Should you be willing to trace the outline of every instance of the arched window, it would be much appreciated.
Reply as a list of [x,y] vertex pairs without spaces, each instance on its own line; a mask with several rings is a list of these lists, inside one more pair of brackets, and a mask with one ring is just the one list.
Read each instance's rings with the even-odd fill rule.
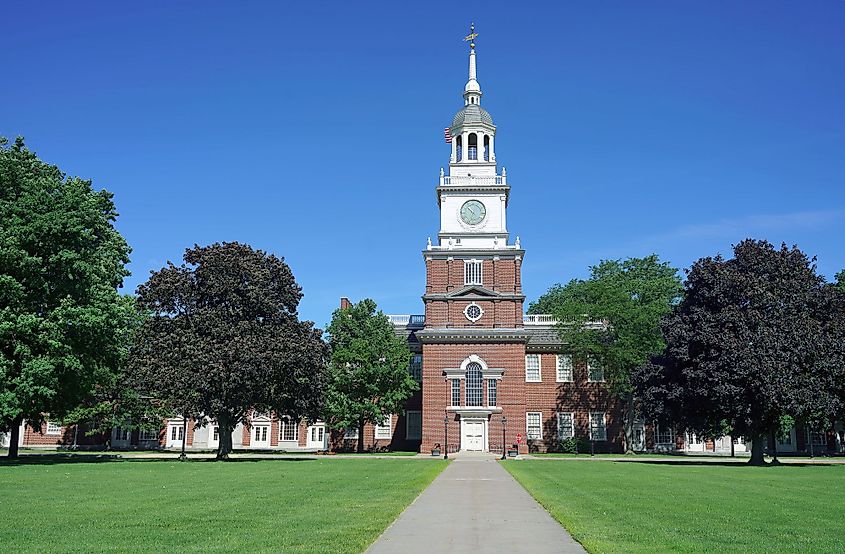
[[483,157],[484,161],[489,161],[490,153],[490,137],[487,135],[485,135],[483,141]]
[[476,362],[472,362],[467,365],[466,374],[466,406],[482,406],[483,384],[482,368],[480,364]]
[[460,135],[456,137],[456,161],[461,161],[462,159],[462,136]]
[[476,133],[470,133],[468,136],[468,160],[477,160],[478,139]]

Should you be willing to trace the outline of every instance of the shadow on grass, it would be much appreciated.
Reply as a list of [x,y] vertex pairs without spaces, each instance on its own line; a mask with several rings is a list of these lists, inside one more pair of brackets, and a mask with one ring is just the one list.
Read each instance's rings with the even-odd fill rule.
[[682,460],[684,459],[670,460],[640,460],[632,459],[630,460],[614,460],[615,463],[624,463],[660,465],[693,466],[711,466],[734,467],[762,467],[766,468],[775,467],[827,467],[841,464],[822,461],[820,462],[799,462],[777,463],[767,463],[763,465],[751,465],[742,459],[734,462],[726,461]]
[[[145,457],[141,456],[123,457],[117,454],[36,454],[28,455],[24,454],[14,459],[0,458],[0,467],[53,465],[68,464],[124,463],[142,462],[146,463],[165,462],[170,463],[180,461],[177,454],[172,457]],[[212,458],[187,458],[186,462],[197,463],[197,462],[212,463],[216,462],[223,463],[263,462],[267,461],[290,462],[315,461],[315,458],[274,456],[262,458],[233,458],[223,461]]]

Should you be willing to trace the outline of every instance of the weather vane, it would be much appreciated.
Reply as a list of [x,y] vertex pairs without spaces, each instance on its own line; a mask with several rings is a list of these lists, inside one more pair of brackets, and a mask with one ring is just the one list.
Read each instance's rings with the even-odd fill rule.
[[471,49],[474,49],[475,45],[474,40],[478,35],[474,30],[474,23],[471,23],[470,30],[470,34],[469,34],[462,40],[467,41],[469,41]]

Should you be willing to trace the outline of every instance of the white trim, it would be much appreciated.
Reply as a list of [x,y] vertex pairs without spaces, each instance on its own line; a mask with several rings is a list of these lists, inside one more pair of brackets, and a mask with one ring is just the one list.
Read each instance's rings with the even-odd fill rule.
[[[543,433],[542,422],[543,424],[542,416],[542,412],[535,412],[526,412],[526,419],[525,417],[526,425],[526,439],[537,440],[543,440]],[[537,415],[539,424],[539,436],[535,437],[531,437],[529,430],[530,427],[529,422],[529,415]]]
[[392,415],[388,415],[382,422],[382,423],[374,425],[374,440],[391,440],[393,435],[392,420]]
[[[574,382],[574,364],[572,355],[568,354],[556,354],[555,362],[556,378],[556,382],[560,383],[567,382]],[[569,365],[568,369],[569,375],[569,379],[561,379],[561,368],[560,366],[561,358],[569,358]]]
[[[557,436],[558,440],[563,440],[575,437],[575,423],[574,412],[556,412],[557,428]],[[569,437],[562,437],[561,434],[562,427],[561,426],[561,415],[568,415],[570,419],[569,427],[570,435]]]
[[[481,319],[484,314],[484,310],[476,302],[472,302],[467,305],[463,311],[465,317],[470,321],[474,323]],[[474,317],[469,314],[469,310],[473,307],[478,308],[478,315]]]
[[[288,443],[298,443],[299,439],[299,422],[294,422],[290,416],[283,416],[278,418],[279,424],[279,433],[278,442],[281,443],[285,442]],[[293,429],[293,439],[284,439],[284,432],[292,427]]]
[[[605,373],[604,368],[593,356],[587,356],[587,376],[588,382],[592,382],[599,383],[605,382]],[[601,370],[601,374],[602,378],[599,380],[593,380],[591,374],[591,365],[593,365],[595,370]]]
[[[542,382],[542,359],[540,354],[525,354],[525,382]],[[536,357],[537,361],[537,379],[529,379],[528,368],[528,361],[529,357]]]
[[62,435],[63,427],[61,423],[57,423],[47,420],[45,428],[45,435]]
[[[590,440],[599,441],[607,441],[607,412],[591,411],[589,414],[589,432]],[[593,416],[597,414],[602,414],[602,429],[604,433],[604,437],[594,438],[593,435]]]
[[469,260],[464,260],[464,285],[483,285],[483,260],[471,259]]

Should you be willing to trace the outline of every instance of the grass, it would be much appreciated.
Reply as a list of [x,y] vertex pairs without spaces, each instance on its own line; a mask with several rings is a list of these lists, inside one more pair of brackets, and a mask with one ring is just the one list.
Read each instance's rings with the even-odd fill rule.
[[245,461],[230,462],[114,461],[92,462],[84,458],[34,457],[20,464],[0,463],[0,551],[21,553],[28,552],[362,552],[434,478],[446,466],[444,461],[363,458]]
[[800,466],[756,467],[706,464],[694,465],[618,462],[586,463],[528,460],[504,462],[504,467],[590,552],[745,552],[845,552],[845,466]]

